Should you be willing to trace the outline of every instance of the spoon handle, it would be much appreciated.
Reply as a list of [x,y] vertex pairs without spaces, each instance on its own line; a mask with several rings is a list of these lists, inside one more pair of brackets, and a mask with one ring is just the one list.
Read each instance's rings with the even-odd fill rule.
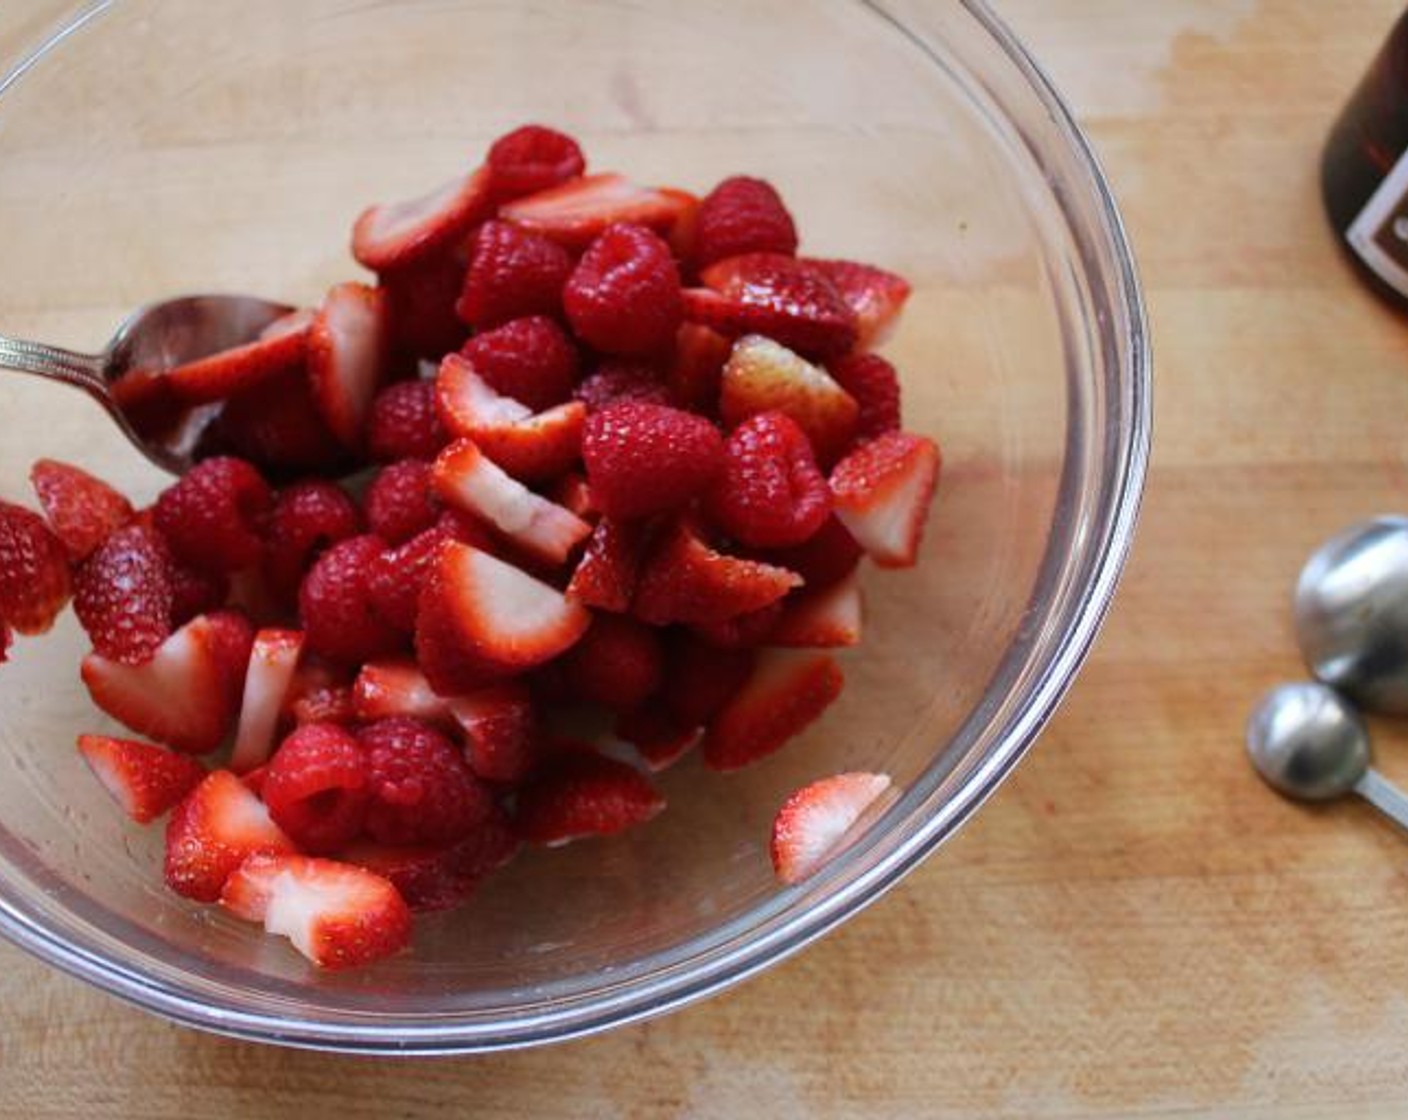
[[1377,770],[1369,768],[1354,786],[1354,791],[1372,804],[1401,827],[1408,831],[1408,794],[1382,776]]
[[44,344],[0,336],[0,367],[53,379],[79,387],[106,401],[108,390],[103,377],[104,361],[101,357],[83,354]]

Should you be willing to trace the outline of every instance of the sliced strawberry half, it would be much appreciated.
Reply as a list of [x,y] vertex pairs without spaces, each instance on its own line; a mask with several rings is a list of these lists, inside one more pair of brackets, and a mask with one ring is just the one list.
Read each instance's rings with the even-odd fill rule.
[[43,458],[31,467],[30,480],[51,528],[67,548],[70,558],[76,562],[85,559],[112,533],[133,517],[133,507],[126,497],[101,480],[73,465]]
[[639,571],[648,538],[647,525],[637,521],[621,521],[603,516],[596,524],[582,557],[566,590],[568,598],[588,606],[617,613],[629,611],[635,593]]
[[587,750],[558,754],[551,769],[519,791],[516,821],[519,834],[530,843],[553,847],[588,837],[611,835],[654,818],[665,806],[665,797],[638,771],[627,764]]
[[916,564],[919,547],[939,476],[941,461],[939,447],[929,438],[900,431],[884,434],[859,448],[837,464],[829,479],[836,516],[877,565],[888,568],[910,567]]
[[819,271],[831,281],[842,298],[856,315],[857,331],[855,346],[859,351],[881,345],[890,334],[911,292],[911,286],[902,276],[871,265],[845,260],[827,260],[803,258],[803,263]]
[[631,223],[649,227],[662,234],[668,233],[678,218],[690,208],[691,195],[640,186],[618,173],[600,173],[571,180],[558,186],[507,203],[500,210],[500,217],[530,231],[538,233],[572,249],[584,249],[609,226],[618,223]]
[[582,401],[567,402],[537,414],[520,402],[496,392],[475,370],[472,362],[459,355],[450,355],[442,362],[436,383],[439,412],[443,423],[454,435],[472,438],[480,450],[511,476],[524,481],[541,481],[556,478],[574,465],[580,457],[583,425],[588,411]]
[[133,740],[97,735],[79,735],[77,743],[80,754],[95,776],[127,815],[139,823],[148,823],[165,813],[183,799],[207,775],[204,766],[190,756],[178,754],[161,747]]
[[429,724],[440,726],[452,723],[449,704],[432,690],[429,682],[416,664],[408,658],[366,662],[361,668],[353,685],[353,706],[357,720],[368,723],[395,716],[414,718]]
[[307,356],[311,319],[305,314],[295,313],[275,321],[276,331],[267,331],[257,339],[172,368],[164,375],[171,389],[179,400],[189,405],[213,403],[251,389],[284,374],[301,369]]
[[436,493],[445,502],[488,521],[506,536],[539,558],[553,565],[561,564],[575,546],[592,532],[591,525],[530,490],[499,467],[471,440],[461,438],[443,451],[434,464],[432,482]]
[[98,707],[133,730],[183,753],[198,754],[216,749],[229,731],[238,707],[252,640],[250,625],[236,612],[219,612],[197,617],[167,638],[147,662],[132,667],[91,652],[82,662],[81,677]]
[[617,719],[614,730],[616,735],[633,746],[641,760],[650,771],[659,772],[673,765],[685,756],[702,738],[704,731],[702,726],[681,722],[659,701],[649,701],[639,709],[622,715]]
[[416,648],[421,666],[432,686],[443,695],[455,695],[512,676],[557,657],[579,639],[590,624],[590,612],[566,599],[560,592],[484,551],[447,541],[437,557],[421,595],[416,632]]
[[737,340],[722,374],[719,412],[726,425],[733,428],[753,416],[776,409],[797,423],[807,436],[820,464],[831,464],[851,442],[855,434],[859,411],[857,402],[822,369],[771,339],[752,334]]
[[840,667],[829,654],[811,651],[769,649],[760,651],[751,680],[716,714],[703,743],[705,765],[716,771],[733,771],[771,754],[814,722],[841,693],[844,681]]
[[468,236],[475,225],[491,216],[494,202],[487,169],[481,168],[465,176],[450,181],[424,196],[405,202],[375,205],[364,211],[354,223],[351,254],[362,264],[373,271],[381,272],[421,262],[454,245]]
[[302,631],[287,629],[264,629],[255,633],[244,680],[242,703],[230,766],[236,773],[243,774],[262,765],[273,752],[278,724],[297,670],[304,643]]
[[168,823],[165,840],[164,880],[179,895],[206,902],[217,901],[228,878],[248,857],[256,853],[283,853],[295,851],[292,841],[274,824],[261,800],[232,771],[216,770],[207,775],[174,810]]
[[594,521],[600,516],[600,510],[595,506],[588,483],[584,475],[577,470],[564,473],[551,490],[550,494],[555,503],[565,508],[574,515],[586,521]]
[[856,826],[863,818],[872,817],[882,798],[891,788],[891,779],[885,774],[849,772],[818,780],[793,793],[782,806],[773,822],[770,846],[771,859],[778,878],[784,883],[794,884],[812,875],[825,863],[843,850],[858,831]]
[[794,648],[829,648],[854,646],[860,642],[863,618],[863,602],[857,573],[853,572],[831,586],[816,590],[806,589],[787,601],[781,617],[768,636],[768,642],[774,646]]
[[259,853],[247,858],[230,877],[219,897],[222,905],[238,918],[262,924],[268,933],[287,937],[295,948],[320,968],[341,969],[365,965],[403,950],[410,941],[412,919],[409,907],[390,880],[353,864],[298,855]]
[[388,318],[385,292],[363,284],[351,282],[336,285],[329,291],[310,328],[307,345],[307,371],[315,405],[331,431],[345,447],[360,447],[371,404],[385,372],[388,348]]
[[856,315],[826,274],[791,257],[775,253],[752,253],[720,260],[700,273],[704,287],[684,290],[685,318],[733,337],[755,332],[811,357],[824,358],[851,351],[857,338]]
[[650,624],[721,622],[768,606],[802,583],[801,578],[787,569],[718,552],[708,546],[691,528],[679,521],[654,548],[642,569],[633,605],[634,614]]
[[487,781],[508,784],[518,783],[532,770],[538,759],[537,738],[537,720],[529,690],[523,682],[506,682],[469,693],[450,701],[449,709],[463,731],[466,760],[477,776]]

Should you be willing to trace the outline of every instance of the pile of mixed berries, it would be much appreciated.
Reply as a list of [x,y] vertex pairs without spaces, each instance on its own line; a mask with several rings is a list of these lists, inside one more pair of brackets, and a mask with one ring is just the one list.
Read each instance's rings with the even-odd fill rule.
[[[351,252],[377,281],[338,283],[316,309],[288,314],[249,343],[167,370],[136,370],[116,386],[125,410],[146,439],[192,437],[202,460],[144,509],[77,467],[41,460],[31,474],[41,514],[0,501],[0,661],[14,633],[41,634],[69,601],[93,645],[80,671],[95,704],[143,740],[81,735],[80,752],[126,813],[144,824],[168,812],[164,877],[171,889],[282,933],[319,966],[352,967],[398,951],[410,939],[411,911],[452,908],[526,843],[552,846],[641,824],[665,806],[649,776],[697,747],[707,768],[729,772],[772,753],[818,718],[843,688],[833,651],[860,640],[859,562],[912,566],[940,467],[936,444],[902,429],[896,370],[874,352],[910,293],[903,278],[866,264],[799,257],[795,223],[772,185],[730,177],[704,196],[638,185],[616,173],[587,174],[579,144],[555,130],[529,125],[498,139],[479,168],[418,201],[371,207],[355,223]],[[889,782],[881,775],[847,773],[794,794],[773,829],[773,861],[785,882],[809,875]],[[615,733],[586,739],[605,714]]]

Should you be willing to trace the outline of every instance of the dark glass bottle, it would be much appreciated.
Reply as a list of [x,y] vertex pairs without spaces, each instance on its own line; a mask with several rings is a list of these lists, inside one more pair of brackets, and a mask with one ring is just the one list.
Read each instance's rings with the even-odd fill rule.
[[1407,11],[1395,25],[1389,37],[1332,128],[1323,153],[1321,169],[1322,192],[1329,217],[1353,263],[1378,293],[1401,307],[1408,308],[1408,36]]

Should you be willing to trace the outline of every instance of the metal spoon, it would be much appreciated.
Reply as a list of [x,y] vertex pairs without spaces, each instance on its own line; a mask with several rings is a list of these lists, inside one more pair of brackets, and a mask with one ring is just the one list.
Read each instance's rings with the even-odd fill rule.
[[1373,769],[1368,735],[1356,712],[1332,689],[1321,683],[1301,682],[1276,686],[1260,702],[1249,719],[1246,734],[1247,751],[1256,770],[1269,785],[1288,797],[1312,801],[1326,801],[1353,792],[1364,798],[1404,829],[1408,829],[1408,795]]
[[[200,423],[180,425],[172,435],[150,440],[140,435],[110,390],[113,382],[136,368],[158,373],[187,362],[251,341],[268,325],[290,312],[293,308],[254,297],[234,295],[200,295],[175,298],[143,307],[129,316],[100,355],[81,354],[52,346],[0,336],[0,367],[64,382],[82,389],[106,409],[132,443],[157,465],[178,475],[190,467]],[[207,422],[219,406],[205,406],[193,420]]]

